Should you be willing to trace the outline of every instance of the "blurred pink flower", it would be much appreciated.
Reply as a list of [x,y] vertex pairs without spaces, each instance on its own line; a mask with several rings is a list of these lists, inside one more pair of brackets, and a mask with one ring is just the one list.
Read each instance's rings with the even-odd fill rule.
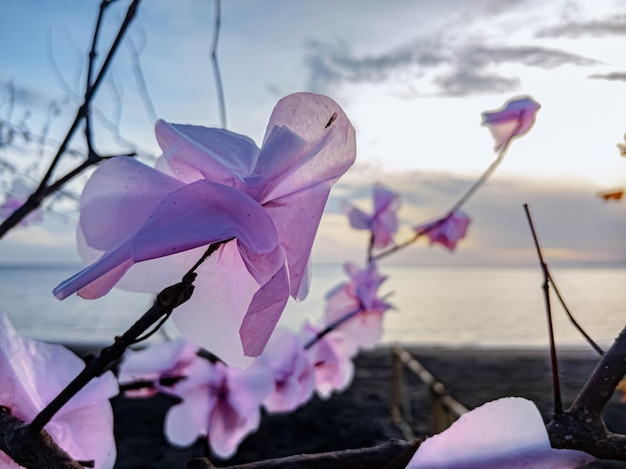
[[355,157],[355,131],[340,107],[328,97],[299,92],[282,99],[273,110],[260,151],[251,139],[225,130],[157,122],[157,138],[164,152],[153,170],[131,158],[113,158],[99,167],[87,183],[81,198],[81,214],[78,231],[79,250],[85,261],[93,264],[59,285],[53,292],[60,300],[77,291],[85,298],[96,298],[105,294],[116,284],[128,290],[154,292],[179,281],[182,276],[200,257],[207,245],[235,238],[221,247],[199,268],[194,296],[174,312],[174,320],[182,333],[231,364],[244,365],[251,363],[243,357],[259,356],[267,342],[290,294],[299,300],[308,294],[310,251],[331,186],[353,164]]
[[171,386],[162,384],[163,380],[182,378],[186,376],[189,368],[194,360],[205,360],[196,356],[200,346],[181,337],[173,341],[154,344],[137,351],[129,350],[125,353],[118,372],[118,380],[121,386],[140,381],[145,382],[151,382],[153,386],[134,390],[126,391],[125,395],[132,397],[150,397],[159,392],[171,393]]
[[373,214],[369,215],[357,208],[346,202],[343,207],[346,214],[348,215],[351,226],[356,229],[367,229],[371,231],[373,239],[373,248],[383,248],[393,243],[393,235],[398,231],[398,219],[396,213],[400,204],[399,195],[387,189],[380,184],[374,184],[374,209]]
[[[339,330],[334,330],[324,335],[306,350],[314,367],[315,373],[315,389],[318,396],[323,399],[328,399],[333,391],[344,391],[352,381],[354,374],[354,365],[352,359],[357,353],[356,343]],[[307,322],[304,327],[303,334],[307,342],[317,336],[322,330]]]
[[534,123],[536,114],[541,107],[532,97],[521,97],[508,101],[502,109],[495,111],[484,112],[482,124],[488,126],[491,133],[495,141],[495,152],[507,147],[513,137],[522,135],[528,131]]
[[[0,406],[7,408],[12,415],[27,423],[31,422],[42,409],[82,371],[85,363],[69,350],[60,345],[49,344],[20,337],[6,315],[0,315]],[[109,399],[118,393],[117,381],[112,373],[108,372],[102,376],[93,380],[56,413],[45,428],[56,443],[76,460],[95,460],[95,469],[109,469],[113,467],[116,459],[116,450],[113,432],[113,415]],[[0,467],[11,469],[21,468],[0,451]]]
[[273,390],[262,403],[269,412],[290,412],[309,400],[313,394],[315,383],[315,377],[313,365],[305,351],[303,345],[296,334],[284,330],[277,330],[271,338],[263,353],[256,360],[252,368],[259,368],[266,371],[273,378]]
[[379,286],[386,278],[379,275],[374,262],[370,262],[366,269],[359,269],[351,263],[345,264],[344,268],[351,278],[350,282],[341,284],[327,294],[326,298],[327,302],[325,318],[326,326],[335,325],[360,347],[367,348],[374,347],[382,335],[382,314],[392,306],[378,297],[377,292]]
[[[11,188],[5,196],[5,200],[0,206],[0,221],[3,221],[15,212],[19,208],[23,205],[34,190],[34,188],[24,181],[16,178],[12,183]],[[33,224],[40,223],[43,218],[40,210],[34,210],[32,212],[19,222],[18,226],[27,226]]]
[[447,430],[424,441],[409,463],[406,469],[460,469],[497,468],[518,469],[527,468],[560,469],[575,468],[594,460],[592,456],[581,451],[552,448],[542,418],[534,403],[523,398],[507,397],[483,405],[465,414]]
[[273,389],[272,377],[264,370],[251,367],[245,370],[229,367],[220,362],[213,364],[206,360],[194,360],[188,371],[187,379],[180,381],[174,385],[174,392],[184,400],[170,408],[165,418],[165,433],[168,440],[175,445],[184,446],[192,445],[200,435],[208,435],[208,441],[215,454],[222,458],[227,458],[233,455],[241,441],[250,433],[256,430],[260,422],[260,407],[262,402]]
[[469,225],[472,220],[459,209],[443,218],[423,225],[417,226],[413,228],[417,233],[424,233],[428,236],[431,245],[436,243],[442,245],[450,250],[454,250],[459,240],[465,237]]

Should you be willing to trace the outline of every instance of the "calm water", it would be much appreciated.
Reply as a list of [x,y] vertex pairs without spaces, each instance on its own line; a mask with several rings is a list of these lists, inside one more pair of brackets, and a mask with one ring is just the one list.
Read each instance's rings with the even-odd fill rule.
[[[397,342],[428,345],[491,347],[542,347],[547,343],[545,310],[541,287],[542,280],[539,268],[437,267],[383,266],[379,270],[389,277],[380,290],[382,294],[392,293],[388,299],[397,308],[386,315],[383,343]],[[151,296],[115,290],[105,298],[89,301],[74,297],[59,302],[51,293],[53,287],[75,272],[75,268],[0,267],[0,311],[7,313],[20,332],[27,336],[50,341],[107,343],[133,323],[151,303]],[[553,269],[553,276],[572,312],[593,338],[606,348],[626,323],[626,269],[578,268]],[[315,265],[313,271],[313,283],[309,297],[302,303],[290,302],[280,322],[288,327],[298,329],[307,318],[315,322],[323,316],[325,292],[346,278],[339,265]],[[584,342],[574,329],[554,298],[553,305],[557,343],[564,346],[584,346]],[[175,334],[175,325],[167,324],[166,333]]]

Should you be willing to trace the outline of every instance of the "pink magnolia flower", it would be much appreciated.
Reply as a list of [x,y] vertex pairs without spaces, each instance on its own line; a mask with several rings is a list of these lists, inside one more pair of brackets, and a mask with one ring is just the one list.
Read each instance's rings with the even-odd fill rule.
[[253,367],[262,369],[271,376],[273,381],[273,390],[262,403],[269,412],[290,412],[309,400],[313,394],[315,383],[315,377],[313,365],[305,351],[301,342],[295,334],[285,330],[279,330],[273,335],[264,351],[257,359]]
[[233,455],[241,441],[250,433],[258,428],[260,421],[260,407],[262,402],[272,390],[273,386],[272,378],[266,371],[252,367],[245,370],[229,367],[220,362],[213,364],[206,360],[196,360],[188,370],[187,379],[174,384],[175,393],[183,398],[183,402],[170,408],[165,418],[165,433],[168,440],[175,445],[184,446],[192,445],[200,435],[208,435],[208,441],[215,454],[222,458],[227,458]]
[[[39,412],[71,381],[77,376],[84,367],[84,362],[70,351],[62,346],[44,343],[20,337],[5,314],[0,316],[0,406],[7,408],[12,415],[27,423],[32,421]],[[93,380],[56,413],[50,422],[44,427],[56,443],[75,459],[84,461],[94,460],[96,469],[109,469],[113,467],[116,459],[116,449],[113,434],[113,416],[109,399],[118,393],[117,382],[112,373],[108,372],[102,376]],[[9,469],[21,468],[4,453],[0,451],[0,466]]]
[[[356,343],[339,330],[333,330],[314,342],[306,351],[314,367],[315,373],[315,389],[318,396],[323,399],[328,399],[334,391],[344,391],[352,381],[354,374],[354,364],[352,359],[357,353]],[[303,331],[307,342],[317,336],[322,330],[307,322]]]
[[484,112],[482,124],[488,126],[491,133],[495,141],[495,151],[499,151],[507,147],[513,137],[522,135],[528,131],[534,123],[536,114],[541,106],[530,97],[520,97],[507,102],[504,108],[496,111]]
[[370,262],[366,269],[359,269],[352,264],[348,263],[344,266],[346,271],[351,278],[350,282],[344,283],[329,292],[326,297],[327,303],[325,317],[325,325],[336,325],[338,330],[342,331],[352,339],[359,347],[370,348],[376,344],[382,335],[382,314],[392,306],[378,297],[377,292],[379,286],[386,278],[379,275],[374,262]]
[[308,293],[310,251],[331,186],[352,164],[355,158],[355,131],[340,107],[327,97],[300,92],[282,99],[273,110],[261,150],[249,138],[224,130],[157,122],[156,135],[164,153],[152,169],[131,158],[113,158],[99,167],[87,183],[81,198],[81,214],[78,231],[79,250],[84,259],[93,264],[59,285],[53,292],[60,300],[75,292],[86,298],[96,298],[105,294],[116,284],[128,290],[154,292],[179,281],[181,277],[200,257],[208,245],[229,240],[200,267],[193,297],[174,312],[174,320],[183,334],[230,363],[243,365],[251,363],[243,357],[258,356],[267,342],[290,294],[299,300]]
[[[5,201],[0,206],[0,221],[4,220],[10,216],[19,208],[23,205],[33,191],[35,189],[24,181],[16,178],[12,183],[11,188],[5,196]],[[26,226],[33,224],[40,223],[43,217],[40,210],[36,210],[32,212],[19,222],[19,225]]]
[[374,184],[374,209],[373,214],[369,215],[348,203],[344,203],[344,210],[349,217],[350,225],[356,229],[366,229],[371,230],[374,248],[383,248],[393,243],[393,235],[398,231],[398,219],[396,213],[400,204],[399,195],[387,189],[380,184]]
[[159,392],[171,393],[171,386],[161,384],[165,380],[183,378],[187,375],[188,370],[194,360],[204,360],[197,356],[198,345],[181,337],[173,341],[155,344],[138,351],[128,350],[124,355],[118,374],[118,381],[122,386],[140,381],[151,382],[153,386],[125,392],[126,395],[133,397],[150,397]]
[[435,467],[439,469],[468,469],[497,468],[518,469],[527,468],[560,469],[575,468],[594,460],[593,456],[581,451],[552,448],[540,414],[532,402],[522,398],[509,397],[487,403],[464,415],[448,429],[442,433],[424,441],[409,463],[407,469],[429,469]]
[[454,250],[459,240],[465,237],[469,225],[472,220],[460,210],[456,210],[445,217],[436,221],[414,227],[414,230],[419,233],[424,233],[428,236],[431,245],[436,243],[440,244],[450,250]]

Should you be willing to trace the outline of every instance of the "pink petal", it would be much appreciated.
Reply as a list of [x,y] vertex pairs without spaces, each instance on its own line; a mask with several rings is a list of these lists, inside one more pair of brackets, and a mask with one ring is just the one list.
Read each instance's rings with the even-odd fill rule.
[[[64,282],[54,290],[55,295],[61,299],[95,281],[120,265],[130,266],[127,261],[137,262],[171,254],[235,237],[249,249],[261,253],[275,251],[277,240],[272,221],[257,203],[244,194],[222,185],[202,180],[183,187],[169,194],[154,211],[138,232],[122,245],[108,252],[98,261]],[[96,295],[108,292],[105,288],[93,289]],[[111,287],[112,282],[108,281],[105,286]]]
[[273,392],[264,399],[264,405],[269,412],[290,412],[311,398],[314,387],[314,369],[297,336],[289,331],[281,330],[273,335],[263,353],[255,363],[256,366],[264,367],[270,371],[274,381]]
[[519,469],[531,467],[546,469],[564,469],[577,467],[596,459],[586,453],[572,450],[560,450],[551,448],[548,436],[541,417],[536,407],[532,402],[522,398],[509,397],[490,402],[464,415],[447,430],[424,441],[408,465],[407,469],[429,469],[435,467],[442,469],[474,469],[490,467],[500,467],[510,469]]
[[221,458],[225,459],[230,457],[235,453],[238,446],[243,438],[257,429],[260,422],[260,410],[253,411],[246,414],[238,414],[228,401],[222,401],[217,404],[212,413],[210,424],[209,441],[212,451]]
[[289,196],[266,203],[264,207],[269,216],[273,219],[280,242],[285,251],[289,270],[290,292],[294,298],[300,300],[305,298],[308,293],[309,281],[309,270],[310,254],[328,194],[329,188],[322,186],[318,186],[306,191],[295,193]]
[[100,251],[104,251],[114,248],[138,231],[167,194],[183,186],[181,182],[145,165],[134,159],[125,157],[117,157],[106,161],[95,171],[85,185],[81,198],[80,208],[81,212],[80,225],[89,246]]
[[231,242],[222,247],[201,265],[195,284],[195,289],[191,299],[176,309],[173,314],[174,321],[182,334],[210,351],[231,365],[243,367],[251,365],[252,359],[245,357],[239,331],[244,317],[249,307],[255,292],[259,289],[259,285],[249,273],[241,258],[236,242]]
[[[281,164],[271,163],[272,171],[260,170],[271,182],[273,171],[276,184],[268,184],[268,190],[260,201],[264,203],[317,185],[325,185],[328,189],[354,162],[356,154],[355,132],[340,106],[328,97],[307,93],[296,93],[281,99],[275,107],[269,121],[263,146],[275,137],[274,128],[286,127],[306,143],[306,152],[302,152]],[[262,151],[255,171],[269,163],[266,159],[272,159],[273,155]]]
[[[17,333],[6,316],[2,315],[0,319],[0,381],[2,385],[0,392],[0,404],[11,409],[12,414],[26,422],[30,421],[71,381],[75,378],[84,367],[84,362],[70,351],[61,346],[21,338]],[[95,459],[97,469],[111,469],[115,461],[115,443],[113,437],[112,409],[108,400],[118,393],[117,383],[113,375],[109,372],[91,381],[59,411],[45,427],[57,443],[76,459]]]
[[170,124],[160,119],[155,126],[157,139],[164,153],[157,166],[160,169],[166,169],[176,178],[187,183],[201,179],[205,179],[220,183],[235,188],[243,189],[243,179],[251,173],[258,158],[259,150],[255,143],[248,137],[234,133],[224,129],[208,128],[198,126]]
[[209,396],[206,389],[202,388],[197,388],[184,394],[182,403],[173,406],[168,410],[165,420],[165,434],[169,442],[175,445],[182,446],[188,446],[194,443],[200,435],[208,434],[208,429],[210,406]]
[[459,210],[458,210],[442,219],[420,226],[414,227],[414,231],[426,233],[430,240],[431,245],[436,243],[442,245],[450,250],[454,250],[459,240],[465,237],[469,225],[471,221],[469,217]]
[[342,211],[348,216],[349,220],[350,226],[356,229],[371,229],[372,218],[371,216],[359,209],[346,202],[342,203]]
[[247,369],[243,370],[232,367],[228,368],[228,380],[230,393],[228,398],[233,406],[239,413],[244,414],[255,411],[259,409],[264,399],[272,392],[273,386],[273,380],[271,375],[266,370],[255,365]]
[[530,97],[523,97],[508,101],[504,108],[496,111],[486,112],[483,113],[483,125],[488,126],[496,143],[494,151],[498,151],[506,147],[513,137],[522,135],[528,131],[534,123],[536,113],[540,109],[540,105]]
[[268,283],[264,285],[255,293],[239,330],[244,353],[247,357],[255,357],[261,354],[271,335],[283,311],[289,296],[289,284],[287,267],[283,265],[281,269],[276,273]]
[[157,381],[164,376],[181,376],[185,374],[188,366],[196,356],[199,346],[193,342],[180,337],[173,341],[154,344],[138,351],[128,350],[124,355],[118,371],[118,379],[121,384],[135,381]]

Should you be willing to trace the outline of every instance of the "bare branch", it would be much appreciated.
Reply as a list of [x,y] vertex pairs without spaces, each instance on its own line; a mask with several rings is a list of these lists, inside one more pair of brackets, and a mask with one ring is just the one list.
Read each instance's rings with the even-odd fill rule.
[[624,327],[612,346],[604,355],[572,405],[564,414],[555,416],[547,426],[547,430],[553,447],[575,449],[584,451],[600,459],[609,459],[626,461],[626,435],[613,433],[608,431],[602,418],[602,411],[622,378],[626,375],[626,327]]
[[[404,468],[419,446],[419,441],[409,443],[403,440],[394,439],[373,448],[354,449],[315,454],[304,454],[233,466],[229,469],[289,469],[293,468],[306,469],[322,468],[326,469],[342,469],[346,468],[357,469],[379,469],[384,468],[389,469]],[[207,458],[196,458],[187,462],[187,469],[218,469]]]
[[44,430],[33,434],[28,431],[28,425],[11,415],[7,408],[1,408],[0,413],[0,450],[10,456],[17,464],[27,469],[39,469],[43,468],[56,469],[83,469],[83,465],[76,461],[53,441],[49,434]]
[[217,55],[219,37],[221,22],[221,0],[215,0],[215,16],[214,31],[211,52],[211,57],[213,68],[217,91],[218,102],[219,106],[221,127],[226,129],[226,114],[224,94],[223,88]]

